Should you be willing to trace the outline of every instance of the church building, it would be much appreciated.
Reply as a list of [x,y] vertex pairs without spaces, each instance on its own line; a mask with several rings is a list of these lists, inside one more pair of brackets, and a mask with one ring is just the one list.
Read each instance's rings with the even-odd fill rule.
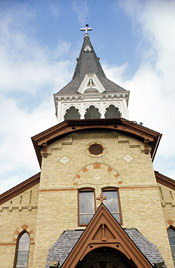
[[86,25],[83,43],[71,82],[53,96],[58,124],[32,137],[35,152],[41,168],[40,172],[0,195],[0,268],[139,268],[164,267],[171,268],[175,267],[175,181],[158,172],[153,170],[153,163],[162,135],[158,132],[129,119],[128,110],[129,92],[107,78],[91,43],[88,32],[92,29]]

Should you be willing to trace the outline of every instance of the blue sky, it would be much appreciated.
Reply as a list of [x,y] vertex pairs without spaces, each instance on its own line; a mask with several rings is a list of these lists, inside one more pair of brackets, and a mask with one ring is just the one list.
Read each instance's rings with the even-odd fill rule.
[[1,0],[0,5],[0,118],[1,125],[0,132],[1,141],[0,148],[0,193],[33,175],[40,170],[31,141],[32,136],[57,123],[54,108],[53,95],[71,80],[83,40],[83,33],[79,31],[87,22],[93,29],[89,36],[108,78],[130,91],[129,113],[130,119],[139,122],[143,122],[144,126],[151,128],[164,134],[163,135],[153,166],[162,173],[175,179],[175,125],[174,121],[175,107],[175,48],[175,0],[109,0],[22,0],[17,1]]

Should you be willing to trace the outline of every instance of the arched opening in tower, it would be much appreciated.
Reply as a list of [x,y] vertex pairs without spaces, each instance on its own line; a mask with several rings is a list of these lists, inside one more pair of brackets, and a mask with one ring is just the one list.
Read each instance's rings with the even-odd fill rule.
[[71,106],[66,112],[66,114],[64,116],[64,120],[79,119],[80,119],[80,115],[78,109],[74,108],[76,107]]
[[111,105],[106,109],[105,118],[121,118],[121,113],[120,113],[118,108],[113,105]]
[[85,119],[100,119],[101,116],[99,111],[97,107],[96,109],[92,104],[86,111],[85,115]]

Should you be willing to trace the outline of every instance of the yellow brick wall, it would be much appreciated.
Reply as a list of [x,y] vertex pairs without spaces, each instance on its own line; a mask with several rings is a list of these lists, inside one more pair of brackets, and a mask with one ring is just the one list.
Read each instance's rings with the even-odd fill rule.
[[38,192],[39,184],[38,184],[25,191],[19,195],[11,199],[0,206],[0,268],[12,268],[14,264],[14,260],[15,254],[16,244],[19,233],[26,229],[30,235],[30,248],[29,263],[28,268],[33,268],[33,259],[35,238],[36,222],[38,203]]
[[[41,177],[38,208],[37,223],[36,242],[34,260],[34,267],[41,268],[45,267],[48,250],[59,237],[64,230],[78,228],[77,193],[78,189],[84,187],[91,187],[95,188],[95,196],[99,196],[102,187],[109,186],[119,187],[123,222],[123,226],[129,228],[137,228],[145,237],[158,246],[160,252],[166,263],[168,268],[173,268],[173,266],[163,214],[160,201],[159,190],[155,178],[150,154],[144,154],[144,147],[142,142],[115,131],[95,132],[81,132],[72,134],[48,146],[48,154],[47,158],[43,158],[42,163]],[[98,157],[90,156],[87,151],[88,145],[93,142],[100,142],[105,148],[104,156]],[[100,201],[97,201],[97,207]]]
[[175,228],[175,191],[170,188],[167,187],[163,185],[159,184],[159,190],[162,207],[165,220],[166,226],[168,229],[170,226],[174,226]]
[[157,184],[159,185],[159,192],[162,208],[164,216],[165,224],[167,229],[172,226],[175,228],[175,191],[172,189],[165,186],[161,184]]

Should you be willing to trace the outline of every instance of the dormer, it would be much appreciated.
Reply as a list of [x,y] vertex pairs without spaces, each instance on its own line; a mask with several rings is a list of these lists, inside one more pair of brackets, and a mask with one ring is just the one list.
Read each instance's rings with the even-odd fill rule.
[[82,94],[89,93],[87,94],[101,93],[105,92],[105,89],[102,84],[98,78],[95,73],[88,73],[90,74],[86,74],[77,91],[77,93]]

